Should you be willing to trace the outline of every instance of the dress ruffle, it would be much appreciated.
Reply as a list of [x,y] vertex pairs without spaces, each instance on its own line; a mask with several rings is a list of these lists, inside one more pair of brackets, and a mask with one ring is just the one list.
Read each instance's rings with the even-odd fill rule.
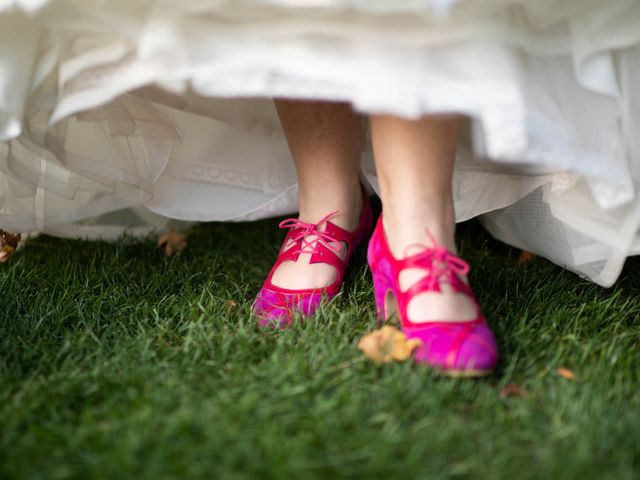
[[[469,128],[457,160],[454,187],[458,221],[478,216],[497,238],[547,257],[605,286],[616,280],[627,256],[640,252],[638,185],[640,177],[640,104],[635,92],[640,80],[640,4],[635,1],[574,0],[526,2],[522,0],[212,0],[164,1],[0,0],[0,169],[0,228],[17,231],[42,231],[58,235],[113,238],[125,233],[141,236],[162,227],[169,218],[189,221],[251,220],[295,211],[296,175],[271,99],[277,97],[347,101],[363,112],[389,113],[414,118],[425,114],[457,112],[469,117]],[[363,172],[375,189],[378,185],[369,152],[363,152]]]

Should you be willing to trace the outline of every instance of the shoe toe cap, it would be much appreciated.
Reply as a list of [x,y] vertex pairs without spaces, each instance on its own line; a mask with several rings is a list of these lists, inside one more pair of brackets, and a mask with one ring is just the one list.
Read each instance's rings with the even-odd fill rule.
[[445,372],[453,371],[462,373],[475,371],[484,372],[492,370],[497,365],[498,353],[496,341],[489,327],[485,325],[479,325],[470,329],[464,326],[460,327],[452,326],[448,328],[427,329],[422,335],[411,335],[421,339],[423,343],[416,352],[415,360],[420,363],[425,363]]
[[262,289],[257,296],[253,306],[253,311],[257,315],[260,326],[271,326],[282,327],[291,323],[297,315],[306,316],[312,315],[317,309],[322,298],[321,294],[308,294],[304,295],[296,294],[289,294]]

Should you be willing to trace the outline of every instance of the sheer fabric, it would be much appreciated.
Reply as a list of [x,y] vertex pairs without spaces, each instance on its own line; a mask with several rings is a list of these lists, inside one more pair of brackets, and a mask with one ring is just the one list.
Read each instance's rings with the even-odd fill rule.
[[[297,192],[294,168],[271,99],[277,97],[347,101],[363,113],[385,112],[414,118],[426,114],[458,112],[469,118],[469,127],[459,150],[453,184],[458,221],[478,216],[496,238],[546,257],[605,286],[615,281],[627,256],[640,253],[638,188],[640,169],[640,100],[635,93],[640,83],[640,2],[629,0],[537,0],[180,0],[0,0],[0,228],[21,232],[45,232],[60,236],[116,238],[123,234],[144,235],[164,227],[167,221],[250,220],[294,212]],[[363,173],[374,189],[378,187],[369,150],[363,153]]]

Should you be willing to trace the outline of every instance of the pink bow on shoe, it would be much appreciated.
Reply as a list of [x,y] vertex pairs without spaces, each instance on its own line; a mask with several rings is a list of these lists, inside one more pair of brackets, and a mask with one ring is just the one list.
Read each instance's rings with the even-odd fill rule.
[[[341,244],[335,240],[333,236],[327,232],[319,230],[322,225],[328,222],[330,218],[338,213],[337,210],[322,218],[319,222],[315,224],[303,222],[297,218],[292,218],[286,219],[279,223],[279,228],[284,229],[291,229],[295,234],[291,236],[290,240],[296,244],[299,244],[299,249],[293,253],[297,254],[302,253],[313,254],[316,244],[319,243],[335,253],[339,253],[342,248]],[[316,236],[311,240],[305,240],[310,236]]]

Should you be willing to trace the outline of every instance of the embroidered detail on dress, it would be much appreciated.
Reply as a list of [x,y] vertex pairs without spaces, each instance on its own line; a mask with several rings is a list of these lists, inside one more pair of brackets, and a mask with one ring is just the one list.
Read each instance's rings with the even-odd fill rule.
[[267,175],[233,169],[226,166],[212,164],[193,163],[186,165],[177,165],[169,167],[169,173],[179,178],[207,183],[242,187],[256,190],[266,193],[279,193],[292,185],[283,181],[275,175]]

